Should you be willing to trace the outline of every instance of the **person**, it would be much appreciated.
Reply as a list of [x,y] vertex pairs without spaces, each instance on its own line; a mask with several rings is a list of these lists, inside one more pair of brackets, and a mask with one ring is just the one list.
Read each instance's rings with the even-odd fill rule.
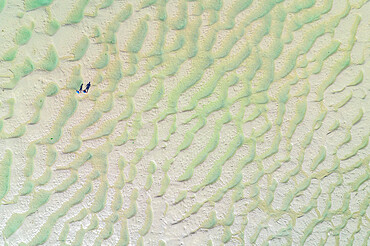
[[91,85],[90,81],[86,86],[85,90],[82,91],[85,93],[87,93]]
[[76,90],[76,91],[78,94],[82,91],[83,85],[82,83],[79,90]]

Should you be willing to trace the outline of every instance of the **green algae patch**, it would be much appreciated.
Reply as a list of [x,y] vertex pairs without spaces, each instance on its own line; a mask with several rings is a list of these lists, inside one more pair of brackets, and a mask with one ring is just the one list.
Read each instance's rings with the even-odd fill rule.
[[3,234],[5,238],[9,238],[13,233],[17,231],[22,224],[26,217],[24,214],[22,214],[16,213],[12,215],[7,222],[3,231]]
[[124,212],[126,218],[129,219],[136,215],[137,211],[137,204],[136,199],[137,201],[138,192],[136,188],[135,188],[132,193],[131,198],[131,203],[129,207]]
[[9,106],[9,110],[7,115],[3,118],[6,119],[4,120],[12,118],[14,114],[14,110],[15,100],[14,98],[11,98],[6,101]]
[[78,136],[82,134],[86,128],[92,125],[98,121],[101,117],[102,116],[102,112],[96,109],[90,112],[82,122],[74,127],[72,131],[73,131],[74,135]]
[[369,180],[370,176],[369,178],[369,173],[366,173],[358,177],[355,181],[351,183],[352,190],[354,191],[358,191],[359,187],[363,184],[368,180]]
[[34,194],[33,198],[29,204],[29,208],[28,215],[33,213],[35,212],[43,205],[48,201],[51,194],[52,194],[51,191],[41,190],[40,191]]
[[50,181],[52,175],[52,171],[50,167],[46,167],[46,169],[44,173],[35,181],[37,185],[44,185],[48,182]]
[[30,193],[31,193],[32,189],[33,191],[34,186],[33,182],[29,181],[31,180],[26,180],[24,184],[23,185],[23,186],[20,191],[20,195],[24,196]]
[[142,227],[139,231],[139,233],[141,236],[145,236],[149,231],[151,227],[153,218],[153,211],[151,207],[151,202],[150,197],[147,201],[147,207],[145,212],[146,216],[145,221]]
[[129,232],[128,230],[127,219],[124,218],[122,222],[121,223],[120,236],[119,240],[117,244],[119,245],[123,245],[125,246],[129,245],[130,241]]
[[87,231],[90,231],[95,229],[99,226],[98,225],[99,222],[96,214],[94,214],[91,216],[90,223],[87,228]]
[[90,42],[87,36],[85,34],[76,44],[72,51],[73,56],[72,60],[75,61],[80,60],[85,54],[89,46]]
[[148,174],[146,182],[144,188],[146,189],[144,190],[149,190],[151,188],[153,181],[153,175],[156,170],[156,165],[152,160],[149,165],[148,170],[147,170],[149,174]]
[[112,210],[117,211],[120,209],[121,209],[123,201],[122,199],[122,195],[118,192],[120,191],[116,191],[116,193],[115,193],[113,201],[111,206]]
[[44,58],[39,62],[38,67],[39,69],[48,71],[52,71],[57,67],[59,62],[59,58],[55,47],[52,45],[50,45]]
[[107,8],[111,6],[113,4],[114,0],[103,0],[99,7],[99,9],[102,9]]
[[177,204],[183,201],[187,196],[187,191],[185,190],[181,191],[180,192],[176,198],[175,199],[174,204]]
[[68,89],[79,90],[80,86],[83,82],[83,79],[81,75],[81,67],[79,64],[78,66],[74,66],[73,68],[71,77],[68,83],[67,82],[67,87]]
[[352,122],[352,126],[356,125],[363,117],[363,113],[364,113],[362,108],[360,108],[359,112],[353,120]]
[[232,234],[230,227],[224,227],[224,231],[221,238],[222,242],[225,243],[229,242],[231,240]]
[[159,192],[157,196],[159,197],[164,195],[167,190],[170,183],[170,179],[167,173],[166,173],[163,178],[161,182],[161,187]]
[[52,144],[58,142],[62,135],[62,129],[63,127],[71,116],[72,116],[76,109],[78,104],[77,99],[73,96],[75,95],[69,95],[71,96],[67,97],[61,110],[56,120],[54,125],[47,136],[41,140],[41,143],[47,144],[46,143]]
[[117,124],[118,123],[116,119],[113,119],[108,121],[103,124],[102,125],[97,132],[92,135],[93,136],[86,138],[89,139],[94,139],[99,138],[104,136],[108,136],[112,133],[115,128]]
[[5,133],[5,137],[8,138],[16,138],[20,137],[24,135],[26,131],[26,128],[25,124],[23,124],[19,126],[12,132],[10,133]]
[[108,188],[107,182],[102,180],[102,182],[99,187],[96,193],[94,201],[91,207],[91,211],[95,213],[97,213],[101,211],[104,207],[106,200],[106,199]]
[[301,100],[303,101],[298,102],[296,108],[296,112],[295,116],[292,120],[290,126],[288,130],[287,136],[290,138],[291,138],[295,131],[298,124],[299,124],[302,122],[306,112],[307,106],[307,101],[305,100]]
[[137,27],[134,31],[131,36],[131,38],[127,45],[127,51],[130,52],[136,53],[139,52],[142,46],[147,33],[148,27],[146,18],[142,20],[141,19]]
[[30,119],[29,124],[35,124],[39,122],[40,118],[40,113],[43,106],[44,104],[45,98],[46,97],[42,94],[38,96],[33,104],[35,109],[35,111],[32,118]]
[[81,147],[82,143],[83,142],[79,139],[75,138],[71,140],[68,146],[67,145],[63,151],[63,153],[72,153],[76,151]]
[[363,72],[364,71],[360,70],[359,74],[358,74],[354,80],[354,81],[347,85],[350,86],[356,86],[362,82],[363,80]]
[[18,51],[18,47],[16,46],[12,48],[11,48],[4,53],[2,57],[2,60],[7,61],[12,61],[14,60],[16,56]]
[[123,22],[129,18],[132,14],[133,10],[132,11],[132,6],[131,4],[127,4],[125,7],[125,8],[122,9],[117,16],[117,18],[119,22]]
[[165,21],[167,18],[166,8],[167,0],[158,0],[156,5],[158,10],[157,13],[156,17],[160,20],[163,21]]
[[113,140],[113,144],[117,146],[120,146],[124,144],[128,141],[128,133],[126,129],[121,135],[117,137]]
[[60,232],[58,240],[62,242],[65,242],[68,235],[69,229],[69,224],[67,223],[65,223],[61,232]]
[[210,213],[208,217],[208,219],[207,219],[202,223],[201,228],[209,229],[214,228],[217,223],[216,213],[217,212],[214,211],[210,212]]
[[[73,161],[71,163],[69,166],[71,168],[76,169],[76,170],[86,162],[91,159],[93,155],[91,153],[87,152],[86,152],[82,154],[77,158]],[[75,174],[74,176],[70,178],[73,178],[74,182],[77,180],[77,176]]]
[[337,112],[339,108],[343,107],[346,104],[351,100],[352,96],[352,92],[351,92],[344,98],[343,99],[343,100],[334,105],[334,111]]
[[108,87],[106,90],[109,91],[115,91],[116,88],[119,82],[123,77],[122,64],[120,60],[116,60],[112,62],[107,69],[106,76],[109,82]]
[[187,17],[187,3],[183,1],[179,3],[179,4],[177,12],[177,16],[170,20],[170,24],[171,28],[177,30],[181,30],[185,28],[188,22]]
[[77,231],[75,238],[71,245],[82,245],[83,243],[84,236],[86,232],[86,230],[81,226],[80,230]]
[[25,9],[26,11],[30,11],[38,8],[50,5],[53,1],[54,0],[25,0],[24,3]]
[[95,68],[100,69],[104,68],[108,65],[109,61],[108,45],[105,45],[103,50],[102,53],[101,53],[93,64],[92,67]]
[[89,1],[90,0],[78,0],[80,1],[76,2],[73,8],[68,15],[65,21],[65,24],[75,24],[81,22],[84,16],[84,10],[86,7]]
[[55,83],[49,83],[45,89],[45,96],[49,97],[54,95],[58,93],[59,92],[59,88],[57,84]]
[[0,0],[0,14],[4,8],[6,4],[6,0]]
[[32,35],[32,33],[33,27],[22,26],[17,32],[15,36],[14,41],[17,45],[23,45],[27,44],[30,39]]
[[227,213],[222,221],[222,224],[226,226],[231,226],[233,223],[235,219],[234,210],[234,206],[232,206]]
[[156,170],[156,166],[155,162],[151,161],[148,167],[148,170],[147,171],[152,174],[154,174]]
[[52,19],[48,21],[45,28],[45,33],[50,36],[53,36],[60,28],[60,24],[56,19]]
[[96,25],[93,29],[92,38],[99,38],[101,35],[101,31],[99,27],[97,26]]
[[4,157],[0,163],[0,201],[1,201],[8,191],[10,186],[10,166],[12,162],[12,153],[8,148],[5,152],[5,153]]
[[13,69],[10,70],[14,73],[14,77],[24,77],[28,75],[32,72],[34,71],[34,64],[30,58],[28,57],[26,57],[23,64],[20,64],[18,65]]
[[156,0],[141,0],[140,3],[140,9],[146,8],[156,3],[158,1]]

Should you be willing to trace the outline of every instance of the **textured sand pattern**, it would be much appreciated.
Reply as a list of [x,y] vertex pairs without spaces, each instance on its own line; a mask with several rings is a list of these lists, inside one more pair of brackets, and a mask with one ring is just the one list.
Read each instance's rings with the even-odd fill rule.
[[[370,2],[363,0],[201,0],[197,1],[175,0],[0,0],[0,245],[314,245],[368,245],[370,241],[369,176],[370,90]],[[83,82],[84,86],[91,81],[89,93],[75,93]]]

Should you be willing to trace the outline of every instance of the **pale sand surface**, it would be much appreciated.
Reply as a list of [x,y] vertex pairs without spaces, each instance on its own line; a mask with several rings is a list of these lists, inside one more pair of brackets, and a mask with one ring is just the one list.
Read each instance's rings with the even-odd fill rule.
[[[135,1],[115,0],[0,0],[0,235],[0,245],[308,245],[369,245],[370,105],[370,2],[363,0],[312,1],[290,0],[285,1],[151,0]],[[76,92],[82,83],[84,88],[89,81],[91,85],[88,93]]]

